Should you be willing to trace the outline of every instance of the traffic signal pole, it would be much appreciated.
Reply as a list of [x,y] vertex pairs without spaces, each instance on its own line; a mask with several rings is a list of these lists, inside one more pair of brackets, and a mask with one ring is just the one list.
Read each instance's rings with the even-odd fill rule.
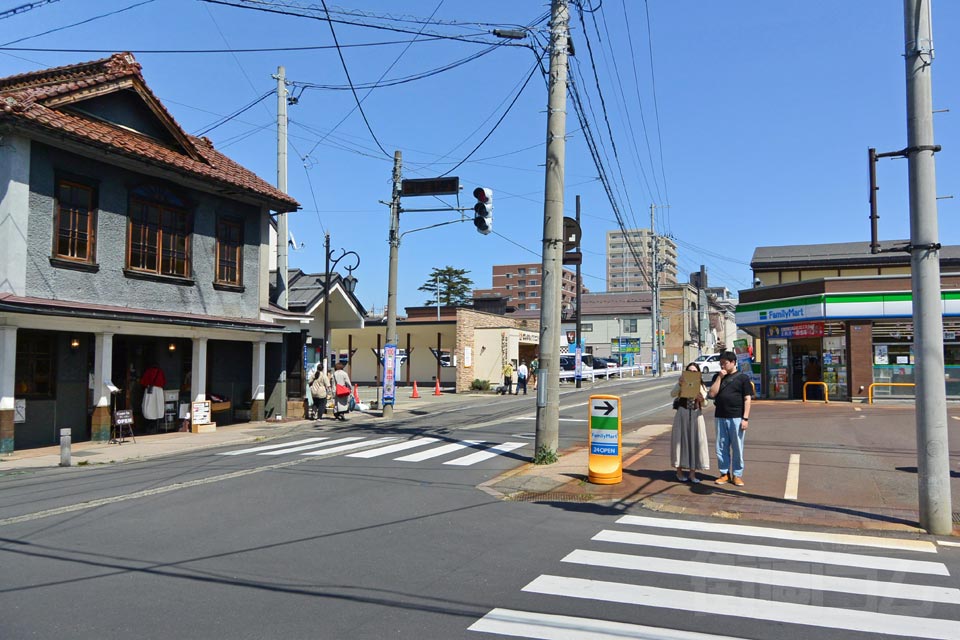
[[536,424],[535,463],[555,462],[559,441],[559,351],[561,332],[561,306],[564,194],[564,175],[569,12],[567,0],[552,0],[551,17],[549,83],[546,153],[542,266],[542,302],[540,320],[539,359]]
[[912,285],[916,388],[916,418],[920,527],[935,535],[949,535],[952,530],[950,471],[944,367],[942,305],[940,289],[940,271],[934,152],[940,149],[934,145],[931,72],[933,53],[930,0],[904,0],[907,113],[907,149],[909,178],[911,279]]

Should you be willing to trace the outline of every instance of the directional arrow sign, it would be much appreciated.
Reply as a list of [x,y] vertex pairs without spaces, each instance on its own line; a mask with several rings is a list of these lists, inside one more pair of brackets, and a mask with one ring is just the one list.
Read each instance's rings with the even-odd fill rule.
[[617,409],[616,405],[607,400],[602,400],[593,405],[593,415],[600,415],[605,417],[610,416],[611,413]]

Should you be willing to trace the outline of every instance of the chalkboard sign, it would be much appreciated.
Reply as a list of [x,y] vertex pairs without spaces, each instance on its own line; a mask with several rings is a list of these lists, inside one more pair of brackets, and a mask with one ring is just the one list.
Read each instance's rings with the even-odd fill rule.
[[115,425],[121,426],[130,425],[134,425],[134,419],[132,410],[116,410],[114,417]]
[[210,401],[201,401],[191,403],[191,415],[192,423],[196,425],[207,424],[211,423],[210,416]]

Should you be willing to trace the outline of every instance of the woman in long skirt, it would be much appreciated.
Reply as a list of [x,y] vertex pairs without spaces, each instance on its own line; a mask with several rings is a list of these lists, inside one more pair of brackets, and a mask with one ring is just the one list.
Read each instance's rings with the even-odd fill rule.
[[[334,391],[334,417],[339,420],[346,421],[345,415],[349,410],[350,394],[338,395]],[[347,389],[352,389],[352,383],[346,371],[344,371],[342,363],[338,362],[335,367],[335,370],[332,377],[332,385],[335,390],[338,385]]]
[[[674,406],[676,411],[671,434],[671,449],[672,463],[676,471],[677,480],[681,482],[689,481],[695,483],[700,483],[695,470],[709,470],[709,453],[705,422],[702,413],[702,408],[707,396],[706,388],[701,383],[699,395],[695,398],[679,398],[681,384],[679,380],[670,395],[675,398]],[[697,363],[691,363],[686,366],[686,371],[701,372]]]

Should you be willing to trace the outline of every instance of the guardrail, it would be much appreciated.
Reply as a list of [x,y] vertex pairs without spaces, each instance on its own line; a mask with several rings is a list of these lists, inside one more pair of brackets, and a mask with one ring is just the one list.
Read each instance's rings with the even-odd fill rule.
[[822,386],[824,395],[824,401],[827,405],[829,403],[828,388],[827,383],[820,381],[809,381],[804,383],[802,393],[802,401],[807,403],[807,387],[811,385]]
[[[635,377],[638,375],[644,375],[644,367],[641,365],[633,365],[635,366],[620,367],[599,369],[583,368],[581,375],[581,380],[587,380],[594,381],[598,378],[603,378],[608,379],[612,376],[625,377]],[[575,371],[561,371],[559,377],[561,381],[566,380],[573,380],[575,377]]]
[[874,382],[869,385],[868,390],[868,404],[873,404],[873,393],[874,387],[878,386],[893,387],[916,387],[915,383],[896,383],[878,382]]

